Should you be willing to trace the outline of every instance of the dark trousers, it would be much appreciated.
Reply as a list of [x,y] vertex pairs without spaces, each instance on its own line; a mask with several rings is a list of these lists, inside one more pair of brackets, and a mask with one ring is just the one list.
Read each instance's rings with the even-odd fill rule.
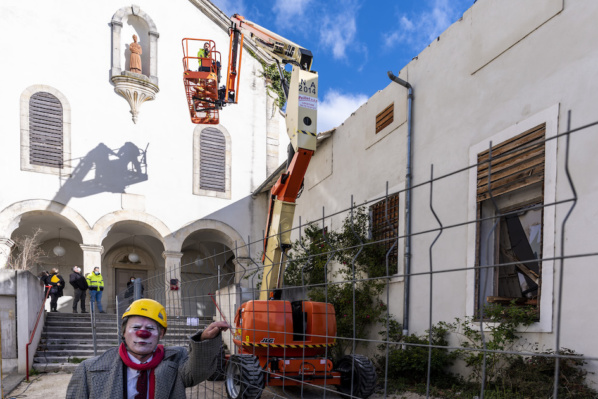
[[80,300],[81,302],[81,311],[84,312],[87,310],[85,308],[86,290],[82,290],[78,288],[75,288],[74,291],[73,307],[73,311],[77,311],[77,304]]
[[57,302],[59,295],[57,292],[56,294],[50,293],[51,300],[50,303],[51,307],[51,311],[57,311]]

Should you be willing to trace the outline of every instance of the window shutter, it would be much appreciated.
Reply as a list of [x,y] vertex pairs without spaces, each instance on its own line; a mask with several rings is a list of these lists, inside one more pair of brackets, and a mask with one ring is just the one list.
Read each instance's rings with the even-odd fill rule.
[[399,198],[399,194],[393,194],[371,206],[372,238],[377,241],[381,241],[383,247],[387,252],[393,246],[392,252],[390,254],[391,262],[396,262],[398,254],[398,245],[394,245],[398,235],[398,226]]
[[225,192],[226,151],[226,142],[223,133],[214,128],[205,128],[200,135],[200,189],[214,191]]
[[394,119],[394,103],[392,103],[376,116],[376,134],[392,123]]
[[[545,141],[545,123],[492,147],[491,176],[490,184],[493,196],[498,196],[544,181]],[[488,188],[488,169],[489,151],[487,150],[478,155],[477,192],[477,201],[481,202],[491,197]]]
[[52,94],[45,92],[37,92],[31,96],[29,103],[29,117],[30,163],[33,164],[61,168],[63,167],[63,111],[61,102]]

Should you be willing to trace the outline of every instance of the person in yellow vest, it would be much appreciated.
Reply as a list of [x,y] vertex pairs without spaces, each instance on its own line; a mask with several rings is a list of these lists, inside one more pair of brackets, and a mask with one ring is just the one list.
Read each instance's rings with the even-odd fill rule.
[[210,46],[208,42],[205,42],[202,49],[201,47],[199,50],[197,56],[199,58],[198,63],[199,61],[199,67],[198,71],[203,72],[209,72],[211,67],[207,66],[202,66],[202,58],[210,58]]
[[65,281],[62,276],[59,275],[59,271],[57,268],[53,268],[47,281],[49,281],[50,288],[50,292],[51,302],[50,301],[51,312],[57,312],[57,302],[58,298],[63,296],[63,289],[65,285]]
[[92,274],[87,275],[87,283],[89,288],[90,294],[90,307],[93,312],[94,302],[95,302],[100,313],[105,313],[102,307],[101,301],[102,295],[104,288],[104,284],[103,277],[100,273],[99,267],[95,267]]

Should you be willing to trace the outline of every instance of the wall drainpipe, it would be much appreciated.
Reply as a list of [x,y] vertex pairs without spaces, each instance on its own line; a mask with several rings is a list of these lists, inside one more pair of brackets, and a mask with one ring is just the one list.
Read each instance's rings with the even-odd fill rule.
[[397,77],[390,71],[388,71],[388,77],[394,82],[408,89],[407,146],[406,186],[405,223],[406,223],[404,265],[404,299],[403,322],[403,335],[407,336],[409,333],[410,275],[411,263],[411,225],[412,203],[411,199],[412,177],[412,125],[413,103],[414,94],[413,93],[413,87],[407,82]]

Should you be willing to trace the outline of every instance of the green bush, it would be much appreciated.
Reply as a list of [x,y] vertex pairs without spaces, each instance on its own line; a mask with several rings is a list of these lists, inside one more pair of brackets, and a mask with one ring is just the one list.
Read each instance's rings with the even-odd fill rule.
[[[530,398],[549,398],[553,395],[554,376],[556,363],[555,358],[550,356],[556,353],[552,350],[542,352],[537,356],[517,356],[512,359],[498,383],[521,397]],[[588,399],[598,397],[598,392],[586,385],[585,380],[587,372],[583,367],[586,363],[579,354],[572,350],[564,348],[558,354],[568,357],[560,359],[558,395],[559,398],[571,398]]]
[[[523,356],[504,352],[514,352],[521,343],[518,328],[528,326],[537,320],[537,309],[533,307],[519,306],[512,302],[509,306],[491,305],[483,308],[486,321],[485,348],[497,352],[486,352],[485,365],[483,352],[477,350],[485,349],[478,322],[472,317],[457,319],[455,323],[449,325],[451,330],[466,338],[462,343],[463,348],[456,351],[458,356],[463,359],[471,370],[470,380],[477,384],[470,389],[479,392],[481,382],[486,386],[485,397],[499,399],[523,398],[528,399],[552,398],[554,380],[555,364],[554,351],[550,350],[531,356]],[[559,398],[598,398],[598,393],[585,384],[586,371],[583,367],[585,363],[580,355],[569,349],[564,348],[558,353],[569,357],[561,358],[558,391]],[[485,374],[485,381],[481,380]]]
[[[495,305],[489,305],[484,308],[484,313],[487,331],[483,337],[479,327],[479,321],[475,317],[457,318],[455,323],[448,325],[452,331],[465,338],[461,344],[464,348],[456,351],[458,356],[465,361],[467,366],[471,368],[470,380],[482,384],[482,379],[485,375],[485,385],[494,382],[502,374],[509,361],[515,356],[504,352],[513,350],[515,345],[519,340],[518,330],[520,326],[527,327],[537,320],[537,309],[529,306],[519,306],[513,303],[509,306]],[[484,357],[484,349],[497,352],[487,352]]]
[[[430,357],[430,345],[432,345],[431,351],[430,376],[432,383],[439,384],[443,386],[453,378],[447,369],[455,362],[456,354],[444,348],[448,346],[447,335],[450,328],[443,321],[433,326],[431,332],[427,329],[425,334],[420,336],[413,334],[406,336],[402,335],[402,326],[395,320],[391,318],[389,324],[388,343],[377,345],[380,353],[377,357],[377,364],[381,375],[385,375],[386,365],[386,353],[388,349],[388,380],[403,381],[410,384],[426,382],[428,373],[428,364]],[[386,340],[386,330],[379,333],[382,340]]]

